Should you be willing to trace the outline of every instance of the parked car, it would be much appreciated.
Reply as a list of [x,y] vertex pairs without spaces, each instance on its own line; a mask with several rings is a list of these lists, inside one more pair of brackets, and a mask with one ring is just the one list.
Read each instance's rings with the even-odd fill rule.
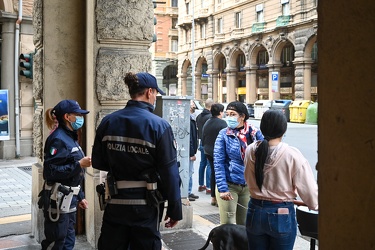
[[250,117],[254,117],[254,104],[246,104],[248,111]]

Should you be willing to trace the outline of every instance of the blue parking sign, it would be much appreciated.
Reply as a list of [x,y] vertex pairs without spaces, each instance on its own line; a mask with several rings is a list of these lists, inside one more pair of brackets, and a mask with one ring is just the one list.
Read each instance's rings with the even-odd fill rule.
[[272,72],[272,81],[278,81],[278,72]]

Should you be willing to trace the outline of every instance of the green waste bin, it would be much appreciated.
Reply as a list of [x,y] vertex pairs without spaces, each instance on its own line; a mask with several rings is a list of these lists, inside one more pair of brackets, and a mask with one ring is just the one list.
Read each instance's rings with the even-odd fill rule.
[[271,110],[281,110],[286,117],[286,118],[289,123],[290,119],[290,114],[289,105],[290,105],[292,101],[290,100],[273,100],[271,104]]
[[301,100],[299,101],[294,101],[290,104],[289,108],[290,112],[290,121],[293,122],[304,123],[306,119],[306,112],[307,108],[312,102],[309,100]]
[[318,103],[316,102],[311,104],[310,104],[307,109],[306,114],[306,119],[305,124],[317,124],[318,114]]

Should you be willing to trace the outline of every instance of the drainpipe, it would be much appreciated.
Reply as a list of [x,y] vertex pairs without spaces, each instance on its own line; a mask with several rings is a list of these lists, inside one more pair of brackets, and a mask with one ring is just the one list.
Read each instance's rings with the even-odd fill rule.
[[20,25],[22,21],[22,0],[19,0],[18,13],[18,18],[15,25],[16,29],[15,30],[15,37],[14,42],[15,40],[14,49],[14,77],[15,81],[14,86],[15,110],[15,127],[16,149],[16,158],[20,158],[20,119],[19,98],[19,75],[18,71],[19,53],[19,43]]

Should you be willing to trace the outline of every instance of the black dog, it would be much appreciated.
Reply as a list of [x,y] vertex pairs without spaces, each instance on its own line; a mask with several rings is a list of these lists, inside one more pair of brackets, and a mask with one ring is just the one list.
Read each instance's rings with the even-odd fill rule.
[[216,227],[211,230],[205,245],[199,250],[205,250],[208,246],[211,240],[213,247],[214,250],[244,250],[248,249],[248,241],[246,231],[246,227],[242,225],[230,224],[223,224]]

